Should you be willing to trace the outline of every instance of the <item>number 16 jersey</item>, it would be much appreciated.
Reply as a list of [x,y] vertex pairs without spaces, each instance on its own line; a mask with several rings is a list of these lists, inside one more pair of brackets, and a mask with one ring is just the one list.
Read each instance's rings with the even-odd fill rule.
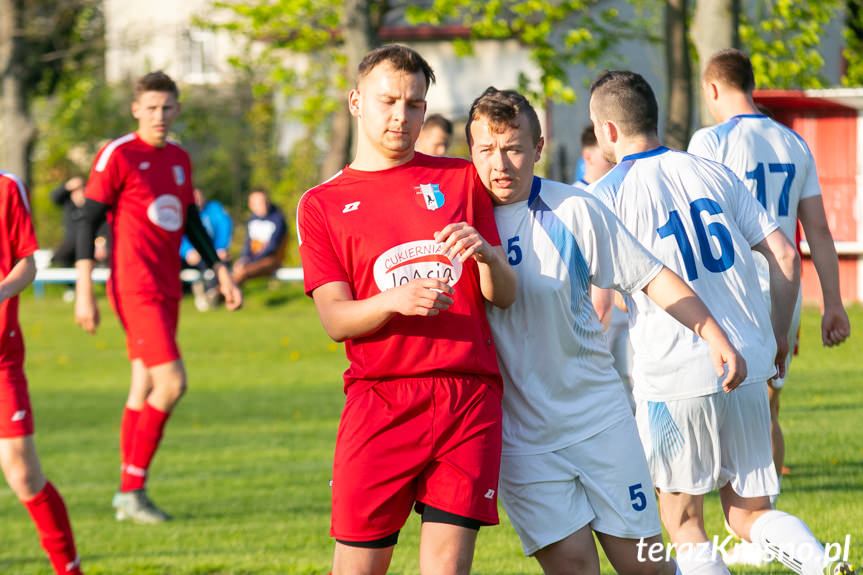
[[[774,374],[773,362],[776,349],[769,312],[762,299],[751,249],[779,226],[730,170],[720,164],[682,152],[661,147],[628,156],[594,187],[594,192],[650,252],[687,282],[705,303],[747,363],[748,374],[744,384],[764,381]],[[634,393],[639,399],[663,401],[707,395],[721,390],[721,378],[716,376],[707,343],[664,311],[640,291],[632,294],[635,305],[631,335],[634,351]]]

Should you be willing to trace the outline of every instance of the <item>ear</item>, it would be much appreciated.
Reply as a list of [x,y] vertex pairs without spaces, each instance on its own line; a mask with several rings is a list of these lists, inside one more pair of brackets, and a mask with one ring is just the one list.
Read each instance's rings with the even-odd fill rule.
[[603,123],[602,127],[609,142],[613,143],[613,144],[618,142],[620,134],[615,122],[608,120]]
[[706,96],[709,101],[717,101],[719,97],[719,85],[715,82],[707,82],[704,87],[704,91]]
[[542,149],[543,151],[544,143],[544,138],[540,137],[539,141],[536,147],[535,160],[536,163],[540,160]]
[[353,89],[349,94],[348,101],[350,114],[355,117],[359,118],[361,117],[360,108],[360,94],[357,89]]
[[136,100],[132,102],[130,107],[132,115],[135,119],[138,119],[140,110],[140,103]]

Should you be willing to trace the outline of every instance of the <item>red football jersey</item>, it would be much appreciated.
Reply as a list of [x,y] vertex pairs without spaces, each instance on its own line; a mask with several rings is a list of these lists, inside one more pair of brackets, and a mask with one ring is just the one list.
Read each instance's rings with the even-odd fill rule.
[[113,236],[111,271],[111,288],[117,293],[161,294],[166,297],[181,298],[179,247],[184,233],[187,207],[193,202],[192,170],[189,155],[178,145],[169,141],[164,148],[152,147],[133,133],[108,143],[97,155],[86,187],[86,197],[110,206],[108,216]]
[[496,357],[479,285],[478,266],[472,258],[463,264],[446,256],[434,241],[434,232],[442,230],[448,223],[467,221],[492,245],[500,245],[491,202],[471,163],[461,159],[432,157],[417,153],[410,162],[388,170],[367,172],[346,168],[334,177],[307,192],[299,201],[297,221],[306,293],[329,282],[348,282],[357,301],[420,277],[448,278],[455,291],[451,308],[433,317],[404,316],[398,314],[373,334],[346,341],[346,352],[351,364],[345,375],[345,389],[358,379],[368,380],[443,372],[487,374],[499,374]]
[[[39,249],[30,214],[29,195],[23,183],[13,174],[0,171],[0,277],[5,278],[9,273],[17,261],[32,254]],[[2,341],[0,348],[0,368],[5,370],[23,366],[24,358],[24,345],[18,318],[19,297],[15,296],[0,303],[0,334]]]

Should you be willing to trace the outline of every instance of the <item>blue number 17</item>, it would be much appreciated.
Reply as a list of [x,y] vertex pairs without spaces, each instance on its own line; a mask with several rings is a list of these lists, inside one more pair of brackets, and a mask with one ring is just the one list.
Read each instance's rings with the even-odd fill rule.
[[[787,216],[789,212],[789,195],[791,186],[796,174],[796,168],[794,163],[769,163],[768,166],[770,173],[784,173],[785,177],[782,189],[780,193],[777,212],[779,216]],[[745,178],[755,180],[756,184],[756,196],[759,202],[767,209],[766,184],[766,176],[764,167],[764,163],[759,162],[753,170],[745,172]]]

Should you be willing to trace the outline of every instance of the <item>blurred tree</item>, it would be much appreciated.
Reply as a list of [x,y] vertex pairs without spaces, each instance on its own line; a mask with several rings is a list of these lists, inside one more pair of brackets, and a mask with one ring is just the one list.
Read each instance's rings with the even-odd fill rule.
[[848,0],[846,8],[846,28],[844,32],[844,37],[846,41],[846,49],[842,52],[846,62],[846,66],[842,81],[845,86],[863,86],[863,0]]
[[36,128],[32,115],[34,98],[54,93],[67,77],[90,65],[92,58],[102,56],[104,48],[101,2],[97,0],[0,0],[0,119],[0,164],[3,168],[17,173],[30,183],[29,155],[36,136]]

